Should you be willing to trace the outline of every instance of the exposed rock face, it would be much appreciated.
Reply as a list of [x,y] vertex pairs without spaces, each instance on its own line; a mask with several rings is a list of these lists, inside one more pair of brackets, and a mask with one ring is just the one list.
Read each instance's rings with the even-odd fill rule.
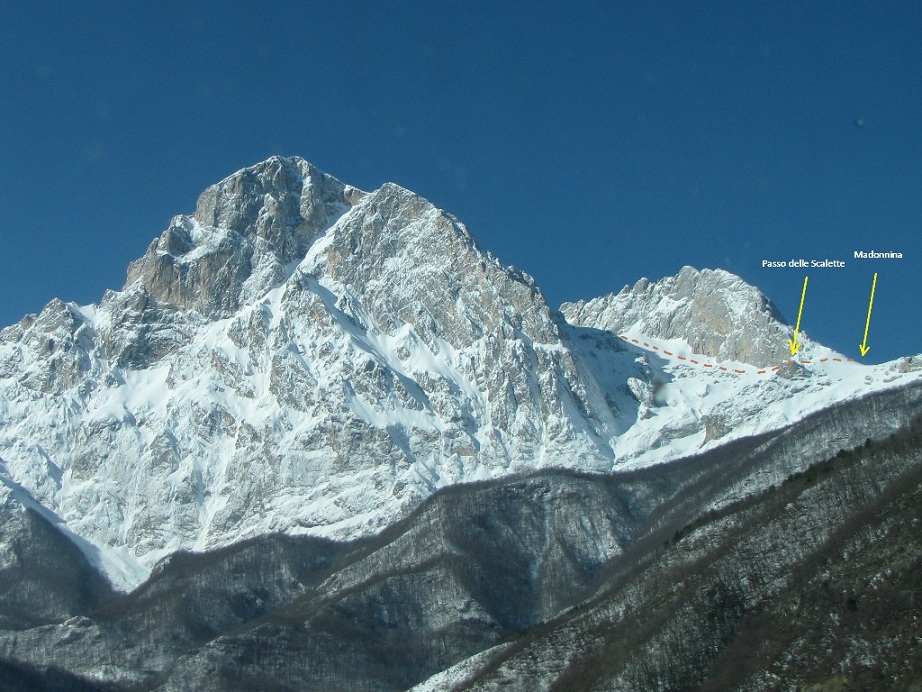
[[176,216],[163,234],[153,242],[144,256],[129,267],[126,288],[139,281],[149,296],[156,301],[182,308],[193,308],[208,318],[227,317],[243,304],[260,297],[271,287],[284,280],[288,265],[302,258],[310,246],[329,224],[361,198],[361,192],[318,170],[304,160],[274,157],[259,165],[245,169],[206,190],[199,198],[194,216]]
[[563,304],[561,310],[571,324],[609,330],[618,333],[633,331],[652,337],[667,339],[681,339],[687,342],[694,352],[720,359],[733,360],[763,367],[782,363],[791,356],[786,345],[792,334],[775,306],[756,289],[744,283],[740,278],[722,270],[699,270],[686,266],[674,277],[667,277],[654,283],[646,279],[639,280],[633,288],[626,286],[618,293],[584,302]]
[[[0,629],[0,674],[9,666],[48,686],[60,675],[119,689],[205,690],[268,689],[452,689],[683,689],[703,684],[714,688],[774,689],[778,680],[804,682],[838,675],[871,688],[903,687],[922,673],[915,643],[922,544],[917,526],[922,500],[922,426],[910,424],[907,412],[921,408],[922,386],[917,385],[826,410],[783,431],[735,442],[700,456],[632,472],[590,476],[558,471],[442,489],[404,520],[376,536],[346,543],[308,537],[265,536],[205,554],[176,554],[159,564],[148,582],[131,594],[110,597],[89,607],[78,600],[48,625]],[[733,497],[736,486],[767,477],[774,486],[743,498]],[[51,560],[34,565],[26,584],[43,584],[56,570]],[[826,451],[839,443],[848,449],[830,458]],[[11,604],[0,597],[0,616]],[[785,464],[808,464],[792,473]],[[74,593],[80,584],[64,581]]]
[[[1,332],[0,364],[7,401],[0,424],[7,433],[0,450],[12,473],[35,498],[93,541],[129,552],[146,566],[179,547],[211,547],[277,529],[351,536],[377,530],[442,485],[548,465],[608,470],[614,458],[609,442],[622,411],[581,368],[560,322],[529,276],[508,269],[478,248],[462,223],[413,193],[391,183],[368,195],[347,186],[298,159],[273,159],[236,174],[203,192],[194,217],[178,217],[131,268],[124,291],[107,293],[100,305],[82,308],[53,301],[40,315]],[[47,459],[62,472],[52,479],[45,471]]]
[[12,483],[94,547],[87,552],[123,589],[137,585],[159,559],[181,549],[203,550],[278,531],[349,539],[377,532],[405,515],[440,487],[550,468],[606,473],[616,468],[658,463],[789,424],[794,396],[798,416],[918,376],[911,370],[807,370],[797,377],[749,378],[677,368],[618,340],[618,332],[633,325],[666,338],[687,338],[693,349],[752,362],[768,361],[787,346],[787,334],[763,296],[727,273],[684,269],[677,277],[584,304],[564,306],[566,318],[550,308],[533,280],[481,250],[459,220],[393,183],[366,194],[325,175],[301,159],[274,158],[233,175],[202,193],[194,216],[179,216],[132,266],[124,290],[107,292],[100,304],[82,307],[53,300],[41,313],[0,331],[0,458]]
[[[58,299],[54,299],[44,309],[40,315],[30,317],[0,332],[0,340],[13,344],[21,344],[22,348],[3,349],[0,359],[0,377],[11,378],[21,376],[21,383],[30,390],[46,395],[57,394],[84,383],[85,377],[93,368],[88,353],[95,335],[92,328],[86,324],[74,310]],[[36,355],[36,367],[22,373],[23,349]]]
[[[273,159],[235,174],[202,194],[194,215],[178,217],[130,269],[126,287],[86,307],[56,301],[0,333],[0,678],[22,688],[115,689],[402,689],[435,675],[424,690],[454,685],[548,687],[684,687],[701,682],[745,614],[782,595],[804,555],[823,555],[823,537],[875,504],[899,474],[918,466],[918,435],[900,449],[881,441],[922,411],[918,358],[870,368],[829,356],[771,371],[706,369],[617,338],[624,330],[684,342],[694,352],[763,365],[785,360],[789,331],[763,296],[726,272],[685,269],[675,277],[554,312],[531,278],[482,251],[459,220],[395,184],[364,194],[296,159]],[[831,492],[783,491],[797,514],[777,513],[770,488],[837,451],[866,444],[877,459],[857,455]],[[635,614],[652,623],[635,643]],[[710,525],[723,542],[709,544]]]

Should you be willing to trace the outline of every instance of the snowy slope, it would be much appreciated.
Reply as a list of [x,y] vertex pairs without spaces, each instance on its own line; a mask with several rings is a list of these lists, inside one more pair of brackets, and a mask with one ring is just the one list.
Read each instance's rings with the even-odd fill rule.
[[[684,269],[665,291],[628,292],[554,312],[529,276],[505,267],[478,247],[461,222],[411,192],[390,183],[369,194],[345,185],[298,159],[275,158],[239,172],[204,192],[193,216],[179,216],[131,267],[124,290],[107,293],[98,305],[78,306],[57,301],[0,333],[0,451],[5,483],[80,539],[121,589],[140,581],[159,559],[179,549],[205,550],[276,530],[346,538],[375,532],[406,513],[439,487],[549,466],[596,472],[661,462],[756,432],[775,429],[836,401],[895,386],[918,376],[911,363],[868,366],[830,360],[838,356],[807,340],[801,357],[818,361],[756,375],[785,344],[790,330],[766,307],[755,320],[747,306],[765,299],[731,274]],[[722,340],[714,343],[703,328],[718,324]]]
[[[920,371],[912,367],[909,359],[872,366],[861,365],[825,347],[809,342],[793,362],[790,358],[775,366],[762,368],[738,361],[718,360],[691,350],[687,343],[677,339],[665,340],[629,332],[624,336],[644,373],[643,377],[634,379],[622,367],[621,374],[640,401],[637,418],[629,428],[615,440],[613,447],[620,468],[643,466],[714,448],[731,440],[776,429],[801,419],[811,413],[846,400],[858,398],[872,392],[901,386],[920,377]],[[601,371],[616,372],[620,362],[602,360]],[[595,356],[604,360],[605,352]]]
[[637,281],[633,287],[625,286],[619,293],[576,303],[564,304],[560,309],[573,324],[603,328],[620,334],[632,332],[665,339],[682,339],[697,353],[761,366],[772,365],[790,355],[786,340],[793,335],[775,306],[755,288],[746,284],[738,277],[723,270],[699,270],[686,266],[675,277],[667,277],[653,284],[646,278]]

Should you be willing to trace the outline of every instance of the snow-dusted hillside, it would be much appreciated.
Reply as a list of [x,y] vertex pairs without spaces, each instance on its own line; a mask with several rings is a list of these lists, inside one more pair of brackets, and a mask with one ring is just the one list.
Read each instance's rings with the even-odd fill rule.
[[771,366],[791,355],[787,343],[789,331],[776,307],[755,288],[745,283],[738,277],[723,270],[698,270],[685,266],[675,277],[667,277],[654,283],[644,278],[614,294],[587,301],[564,304],[560,309],[572,324],[589,325],[619,333],[636,332],[647,336],[684,341],[695,353],[762,366]]
[[[783,364],[790,331],[758,292],[727,273],[683,269],[676,278],[556,311],[548,306],[534,281],[481,250],[460,221],[409,191],[390,183],[369,194],[343,184],[302,160],[275,158],[237,173],[202,193],[194,216],[179,216],[130,268],[124,290],[107,293],[98,305],[78,306],[58,301],[0,332],[0,478],[7,501],[36,503],[64,527],[120,587],[129,588],[144,579],[154,562],[179,549],[207,549],[278,530],[346,538],[375,532],[406,513],[439,487],[552,466],[597,472],[670,460],[756,432],[778,428],[828,405],[918,378],[911,361],[870,367],[849,362],[807,339],[799,357],[809,364]],[[756,369],[778,364],[782,369],[757,375]]]

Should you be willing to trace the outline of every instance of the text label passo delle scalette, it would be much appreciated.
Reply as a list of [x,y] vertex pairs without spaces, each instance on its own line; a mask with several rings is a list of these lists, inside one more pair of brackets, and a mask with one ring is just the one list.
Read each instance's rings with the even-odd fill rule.
[[846,266],[845,261],[833,259],[812,260],[802,259],[793,259],[785,261],[779,261],[763,259],[761,266],[764,268],[784,268],[788,267],[797,268],[842,268]]

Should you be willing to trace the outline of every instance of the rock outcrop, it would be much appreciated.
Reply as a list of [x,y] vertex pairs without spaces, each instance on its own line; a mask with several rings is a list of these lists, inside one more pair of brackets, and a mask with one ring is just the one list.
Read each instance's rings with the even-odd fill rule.
[[686,266],[676,275],[653,283],[643,278],[632,287],[626,286],[618,293],[590,300],[564,304],[560,309],[572,324],[609,330],[618,333],[633,331],[652,337],[664,339],[681,339],[691,346],[692,351],[719,359],[737,361],[762,367],[776,365],[791,357],[786,345],[793,334],[774,305],[756,289],[724,270],[699,270]]
[[123,589],[136,585],[160,559],[182,549],[206,550],[277,531],[347,539],[372,534],[397,521],[440,487],[554,468],[594,473],[659,463],[790,423],[790,398],[797,397],[799,415],[869,391],[868,380],[889,388],[917,373],[853,368],[756,379],[684,369],[645,355],[616,338],[621,329],[636,328],[664,338],[683,339],[696,351],[756,363],[771,362],[787,345],[787,329],[760,293],[726,272],[685,269],[676,277],[554,311],[532,279],[481,250],[460,220],[395,183],[366,194],[322,173],[302,159],[273,158],[231,176],[202,193],[193,216],[179,216],[130,269],[123,290],[107,292],[98,305],[79,306],[58,301],[0,332],[0,457],[12,482],[83,541],[93,560]]

